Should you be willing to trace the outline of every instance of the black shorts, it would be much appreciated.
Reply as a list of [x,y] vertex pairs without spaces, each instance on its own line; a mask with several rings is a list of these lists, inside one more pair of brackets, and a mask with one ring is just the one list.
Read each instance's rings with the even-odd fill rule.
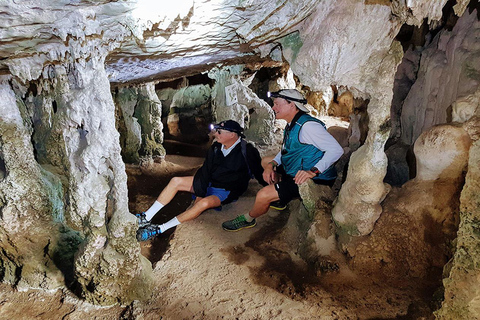
[[[282,166],[278,166],[277,171],[281,176],[281,180],[274,185],[280,199],[280,202],[285,205],[293,199],[300,197],[298,185],[294,181],[292,176],[286,174],[286,173]],[[317,184],[333,186],[335,179],[331,180],[312,180]]]

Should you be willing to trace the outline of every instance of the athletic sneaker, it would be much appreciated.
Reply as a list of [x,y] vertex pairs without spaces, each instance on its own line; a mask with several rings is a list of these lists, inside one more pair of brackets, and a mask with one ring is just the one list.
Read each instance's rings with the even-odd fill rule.
[[157,235],[162,233],[159,225],[154,225],[150,224],[146,226],[137,230],[136,237],[138,241],[146,241],[153,238]]
[[135,215],[137,218],[138,223],[138,227],[141,228],[145,227],[151,223],[146,219],[146,216],[144,212],[140,213],[135,214]]
[[241,230],[245,228],[250,228],[255,226],[256,224],[256,220],[254,219],[250,222],[246,221],[244,215],[241,215],[232,220],[226,221],[222,224],[223,229],[227,231],[237,231]]
[[286,209],[287,207],[287,205],[282,203],[280,200],[278,200],[270,203],[270,208],[272,208],[276,210],[282,211]]

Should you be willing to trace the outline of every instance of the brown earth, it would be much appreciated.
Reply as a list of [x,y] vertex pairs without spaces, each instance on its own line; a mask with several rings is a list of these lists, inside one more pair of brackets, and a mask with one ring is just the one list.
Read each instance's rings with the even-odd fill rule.
[[[236,202],[223,207],[222,211],[208,210],[196,220],[183,224],[153,240],[141,243],[142,253],[152,262],[154,269],[155,289],[149,301],[136,301],[127,306],[97,307],[81,301],[66,289],[50,293],[34,290],[19,292],[4,284],[0,285],[0,319],[433,319],[432,313],[431,290],[416,281],[406,280],[399,286],[371,276],[362,276],[351,271],[345,260],[336,271],[319,272],[306,264],[296,253],[283,247],[281,231],[290,217],[299,214],[301,202],[297,200],[290,203],[288,209],[282,212],[271,210],[264,216],[258,219],[256,227],[238,232],[227,232],[221,229],[221,222],[244,213],[252,206],[256,191],[261,187],[254,181],[244,196]],[[128,165],[130,210],[136,212],[147,209],[170,178],[175,175],[191,175],[204,160],[200,157],[167,156],[166,161],[143,167]],[[191,195],[182,192],[154,218],[154,222],[161,223],[188,207],[191,202]]]

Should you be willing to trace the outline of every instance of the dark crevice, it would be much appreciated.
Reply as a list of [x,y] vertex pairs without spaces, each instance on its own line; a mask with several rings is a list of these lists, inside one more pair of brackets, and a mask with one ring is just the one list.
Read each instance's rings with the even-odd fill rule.
[[33,153],[35,161],[39,162],[38,157],[37,144],[35,140],[35,127],[32,123],[33,130],[32,133],[31,138],[30,138],[33,149]]
[[5,164],[1,151],[0,152],[0,181],[2,181],[7,175],[6,165]]
[[54,99],[52,102],[52,104],[53,112],[56,113],[57,111],[57,103]]
[[155,90],[159,90],[168,88],[177,89],[182,87],[184,83],[188,83],[188,86],[199,85],[206,85],[213,86],[214,82],[214,80],[209,78],[207,74],[205,74],[199,73],[188,77],[175,79],[170,81],[160,82],[155,85]]
[[95,292],[96,287],[94,282],[93,279],[91,279],[87,286],[86,287],[86,288],[88,291],[93,293],[94,292]]
[[407,24],[403,24],[395,39],[401,43],[403,48],[404,52],[408,50],[411,47],[423,47],[426,42],[426,36],[429,30],[426,18],[420,27],[414,26]]
[[66,286],[71,290],[77,294],[79,290],[79,285],[76,281],[75,276],[74,265],[75,253],[77,252],[82,240],[78,232],[74,231],[62,226],[60,229],[60,236],[53,250],[52,255],[52,260],[57,268],[61,271],[64,276]]
[[478,0],[471,0],[467,8],[470,15],[474,10],[476,10],[477,18],[480,22],[480,1]]
[[270,106],[273,103],[271,99],[267,97],[267,93],[269,90],[269,84],[272,79],[276,79],[285,75],[287,71],[284,67],[275,67],[271,68],[262,68],[256,72],[254,78],[249,86],[250,89],[255,92],[257,96],[261,99],[265,100]]
[[49,256],[49,251],[50,243],[51,243],[49,238],[47,245],[44,247],[44,257]]
[[17,286],[21,279],[22,272],[23,266],[17,266],[15,270],[15,281],[14,286]]

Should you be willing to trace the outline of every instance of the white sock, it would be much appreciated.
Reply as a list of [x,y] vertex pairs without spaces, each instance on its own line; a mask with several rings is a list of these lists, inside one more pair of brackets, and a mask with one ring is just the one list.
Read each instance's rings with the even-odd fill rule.
[[163,234],[166,230],[167,230],[171,228],[175,227],[180,224],[180,223],[177,218],[178,217],[175,217],[173,218],[167,222],[161,225],[160,224],[160,229]]
[[244,215],[244,216],[247,222],[250,222],[254,220],[256,218],[251,217],[249,214],[249,213],[245,214]]
[[156,213],[164,207],[164,205],[157,201],[155,201],[155,203],[145,212],[146,218],[149,222],[151,220]]

